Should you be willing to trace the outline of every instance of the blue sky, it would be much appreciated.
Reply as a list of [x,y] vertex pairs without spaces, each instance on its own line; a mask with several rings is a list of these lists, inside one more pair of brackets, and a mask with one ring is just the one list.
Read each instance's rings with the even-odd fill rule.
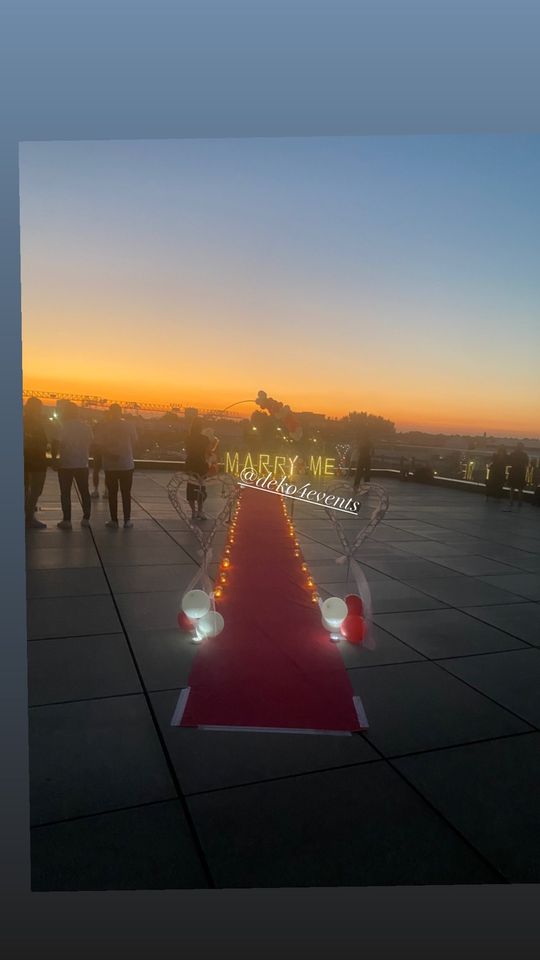
[[136,397],[178,400],[201,406],[226,405],[261,388],[296,407],[337,414],[360,408],[392,418],[400,428],[540,433],[536,363],[540,348],[538,242],[540,203],[540,138],[536,136],[466,136],[38,143],[21,146],[21,203],[24,359],[25,382],[30,385]]

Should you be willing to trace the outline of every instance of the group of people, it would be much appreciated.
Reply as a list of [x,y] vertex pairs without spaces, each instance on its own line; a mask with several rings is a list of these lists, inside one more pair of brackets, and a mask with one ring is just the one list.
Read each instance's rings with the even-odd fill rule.
[[[56,525],[61,529],[72,529],[71,494],[74,482],[79,493],[83,514],[80,526],[89,526],[90,522],[92,498],[99,498],[99,472],[104,469],[106,492],[109,504],[110,518],[105,525],[111,528],[118,528],[118,491],[121,493],[124,527],[131,527],[131,493],[134,465],[134,448],[137,438],[134,424],[123,419],[120,405],[112,404],[103,420],[93,428],[81,417],[81,410],[75,403],[65,402],[59,409],[59,417],[50,441],[51,457],[47,454],[49,440],[43,406],[38,398],[30,397],[24,406],[24,474],[26,527],[42,529],[47,525],[35,517],[38,502],[43,490],[48,466],[57,472],[63,519]],[[93,459],[93,491],[89,489],[89,458]]]
[[[510,508],[517,494],[518,506],[521,506],[523,490],[526,485],[526,476],[529,463],[529,458],[522,443],[518,443],[509,454],[503,445],[498,448],[489,467],[489,473],[486,483],[486,498],[500,498],[503,494],[503,488],[507,481],[510,491]],[[507,467],[508,469],[508,482],[507,479]]]

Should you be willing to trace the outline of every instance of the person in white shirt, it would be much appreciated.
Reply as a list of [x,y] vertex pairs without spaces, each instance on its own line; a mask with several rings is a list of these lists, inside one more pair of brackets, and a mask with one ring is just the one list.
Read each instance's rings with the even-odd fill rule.
[[89,466],[89,452],[92,439],[92,431],[89,425],[80,419],[80,410],[78,406],[70,402],[64,406],[58,434],[52,445],[53,466],[58,472],[63,520],[56,525],[62,529],[71,529],[71,490],[74,479],[80,495],[83,512],[81,526],[90,526],[91,502],[88,482]]
[[133,447],[137,440],[137,435],[134,424],[123,419],[121,409],[118,404],[112,404],[109,410],[109,415],[101,438],[106,485],[109,499],[110,519],[105,526],[112,528],[118,528],[118,490],[120,489],[122,500],[124,527],[132,527],[131,514],[131,494],[134,466]]

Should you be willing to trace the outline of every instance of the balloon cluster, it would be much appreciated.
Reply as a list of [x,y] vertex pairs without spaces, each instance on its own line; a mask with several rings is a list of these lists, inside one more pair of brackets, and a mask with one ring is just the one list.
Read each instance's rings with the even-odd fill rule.
[[[221,613],[215,610],[215,601],[223,597],[230,571],[231,563],[231,549],[235,542],[237,522],[240,506],[239,497],[230,520],[228,539],[220,565],[216,582],[212,592],[208,593],[203,590],[189,588],[182,599],[181,610],[178,615],[178,625],[183,631],[191,633],[193,642],[198,643],[204,638],[218,636],[224,628],[224,619]],[[210,581],[206,580],[210,588]]]
[[201,589],[195,589],[187,592],[182,599],[181,610],[178,615],[178,624],[182,630],[192,633],[193,641],[199,642],[206,637],[214,637],[222,632],[224,625],[223,616],[218,612],[211,609],[212,599],[210,595]]
[[341,625],[341,633],[351,644],[360,644],[365,639],[367,631],[367,624],[364,615],[364,608],[362,598],[355,594],[351,594],[345,597],[345,603],[347,607],[347,615]]
[[366,635],[366,624],[363,614],[363,601],[358,595],[350,594],[343,600],[337,597],[330,597],[320,604],[323,625],[330,634],[330,639],[336,642],[343,637],[353,644],[360,644]]
[[255,401],[260,408],[268,411],[270,415],[283,424],[292,439],[296,440],[300,440],[302,436],[302,428],[299,419],[292,412],[289,406],[275,400],[267,395],[265,391],[260,390]]

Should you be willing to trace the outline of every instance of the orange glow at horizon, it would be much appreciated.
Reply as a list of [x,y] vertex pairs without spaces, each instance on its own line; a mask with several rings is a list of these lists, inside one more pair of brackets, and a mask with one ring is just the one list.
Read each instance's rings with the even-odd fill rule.
[[[485,406],[485,420],[481,415],[484,411],[477,403],[472,415],[470,400],[464,398],[462,402],[453,404],[452,415],[445,404],[433,405],[428,412],[421,402],[416,405],[405,406],[399,393],[371,399],[367,391],[361,403],[345,403],[315,390],[311,392],[291,392],[285,383],[274,387],[266,383],[246,383],[241,389],[236,377],[230,378],[237,386],[228,385],[209,387],[194,384],[188,388],[180,379],[178,387],[171,380],[171,387],[167,388],[127,377],[123,381],[89,377],[87,366],[83,377],[42,376],[24,372],[23,384],[24,390],[63,393],[101,397],[114,401],[132,402],[182,406],[221,411],[233,404],[238,415],[247,418],[258,408],[253,400],[259,389],[265,389],[268,394],[290,405],[295,412],[308,411],[325,415],[330,418],[343,418],[353,411],[362,411],[394,421],[398,432],[418,431],[438,434],[481,434],[490,432],[532,437],[538,434],[537,421],[517,418],[511,415],[494,418],[487,402]],[[253,403],[247,400],[251,392]]]

